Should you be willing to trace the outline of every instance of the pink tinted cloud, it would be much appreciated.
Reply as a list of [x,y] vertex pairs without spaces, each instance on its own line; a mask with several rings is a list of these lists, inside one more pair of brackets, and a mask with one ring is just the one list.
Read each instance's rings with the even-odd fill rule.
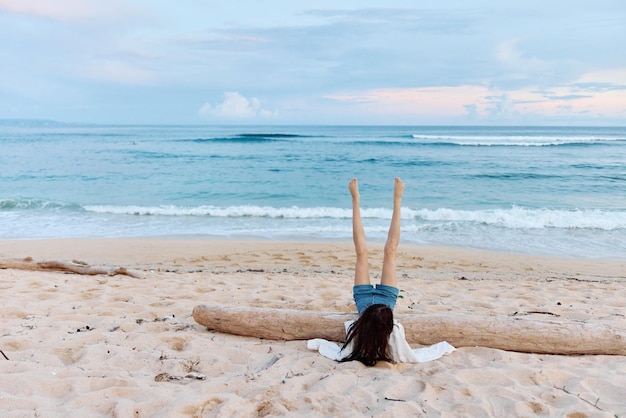
[[345,103],[353,103],[369,113],[380,115],[415,115],[437,117],[452,117],[465,115],[467,111],[464,106],[474,102],[485,95],[486,89],[481,86],[467,86],[451,87],[441,86],[443,87],[381,89],[371,90],[357,94],[343,93],[326,96],[326,98]]
[[408,117],[447,118],[475,117],[480,119],[501,118],[548,117],[577,116],[582,115],[615,118],[624,117],[626,110],[626,95],[623,90],[596,91],[590,90],[583,91],[574,85],[550,89],[550,94],[538,90],[522,89],[505,91],[489,89],[485,86],[468,86],[446,87],[378,89],[355,93],[341,93],[325,97],[339,102],[351,104],[363,111],[372,115],[387,116],[395,115]]
[[87,21],[110,20],[125,20],[140,15],[140,11],[136,8],[123,3],[117,0],[97,0],[93,1],[77,0],[0,0],[0,11],[31,16],[41,18],[64,22],[73,22],[78,23]]

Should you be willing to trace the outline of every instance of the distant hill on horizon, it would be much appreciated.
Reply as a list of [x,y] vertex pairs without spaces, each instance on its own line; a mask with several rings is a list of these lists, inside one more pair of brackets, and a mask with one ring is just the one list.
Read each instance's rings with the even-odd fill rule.
[[6,119],[0,118],[0,126],[44,126],[61,125],[66,123],[53,120],[41,119]]

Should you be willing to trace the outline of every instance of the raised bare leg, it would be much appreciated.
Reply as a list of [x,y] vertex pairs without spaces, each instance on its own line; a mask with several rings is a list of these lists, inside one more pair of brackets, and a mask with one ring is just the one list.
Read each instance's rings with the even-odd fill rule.
[[404,184],[400,178],[395,178],[393,204],[393,212],[387,239],[384,248],[384,255],[382,271],[381,283],[385,285],[397,287],[397,281],[395,263],[395,256],[399,244],[400,238],[401,208],[401,201],[404,188]]
[[356,255],[356,263],[355,270],[354,285],[370,284],[368,258],[368,250],[365,238],[364,228],[363,228],[360,210],[360,197],[357,178],[353,178],[349,184],[349,189],[352,199],[352,217],[353,239]]

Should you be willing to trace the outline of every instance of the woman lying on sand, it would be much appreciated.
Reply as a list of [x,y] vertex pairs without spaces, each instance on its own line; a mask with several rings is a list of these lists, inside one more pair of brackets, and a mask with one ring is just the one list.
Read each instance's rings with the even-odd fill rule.
[[368,251],[360,210],[360,197],[357,178],[353,178],[348,185],[352,198],[353,219],[353,238],[356,254],[356,261],[353,294],[359,317],[349,328],[342,350],[349,354],[340,361],[348,361],[357,360],[368,366],[374,366],[378,360],[394,362],[389,349],[389,338],[394,328],[393,312],[399,292],[397,285],[395,266],[395,257],[400,238],[400,222],[401,202],[404,186],[401,179],[395,178],[393,202],[393,212],[387,239],[384,248],[384,254],[381,278],[381,283],[373,287],[370,282],[368,263]]
[[374,366],[378,361],[395,362],[424,362],[434,360],[454,351],[454,347],[444,341],[427,347],[412,349],[407,342],[403,326],[393,319],[393,310],[399,293],[395,269],[395,257],[400,238],[400,211],[404,184],[399,178],[395,179],[392,217],[384,252],[381,282],[374,287],[370,284],[368,264],[368,251],[360,211],[360,197],[356,178],[349,183],[349,189],[352,196],[353,216],[353,238],[357,257],[353,290],[353,294],[359,316],[355,321],[349,321],[345,323],[347,334],[345,342],[342,347],[324,339],[308,340],[308,349],[317,350],[326,357],[341,362],[357,360],[368,366]]

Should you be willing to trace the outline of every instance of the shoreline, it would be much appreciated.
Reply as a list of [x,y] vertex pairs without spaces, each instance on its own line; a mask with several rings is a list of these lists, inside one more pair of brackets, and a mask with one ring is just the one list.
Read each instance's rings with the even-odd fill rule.
[[[521,353],[484,347],[464,347],[436,361],[416,364],[380,364],[370,369],[357,362],[336,363],[306,348],[306,341],[277,341],[212,332],[196,323],[190,315],[195,305],[209,303],[250,307],[339,312],[356,312],[351,293],[354,257],[352,242],[306,242],[172,238],[110,239],[0,240],[0,260],[31,258],[35,261],[66,260],[140,270],[146,277],[71,274],[62,272],[0,269],[0,289],[6,297],[0,312],[4,321],[0,349],[7,358],[0,357],[0,411],[8,417],[35,415],[51,417],[92,416],[353,416],[357,414],[384,416],[610,416],[626,414],[626,356],[606,355],[571,356]],[[401,314],[471,316],[475,318],[514,317],[558,325],[560,321],[624,329],[624,295],[626,261],[560,259],[449,248],[400,245],[397,260],[400,294],[395,311]],[[382,244],[370,244],[371,281],[377,281],[382,261]]]
[[[206,254],[237,252],[238,248],[244,248],[267,251],[288,251],[293,248],[308,247],[321,251],[327,248],[340,248],[346,251],[353,251],[352,241],[342,240],[283,240],[251,238],[225,238],[197,236],[147,236],[141,237],[88,238],[0,239],[0,260],[30,257],[37,259],[59,259],[90,258],[89,264],[98,264],[151,261],[161,262],[165,259],[180,257],[200,256]],[[538,255],[506,251],[499,251],[464,247],[433,245],[424,245],[400,242],[398,258],[408,254],[427,256],[437,258],[447,258],[452,262],[459,258],[480,260],[491,259],[501,259],[531,262],[535,260],[543,264],[574,264],[576,268],[588,270],[588,266],[611,266],[626,271],[626,259],[600,258],[566,257],[547,255]],[[369,248],[375,252],[382,248],[384,242],[373,241],[368,243]]]

